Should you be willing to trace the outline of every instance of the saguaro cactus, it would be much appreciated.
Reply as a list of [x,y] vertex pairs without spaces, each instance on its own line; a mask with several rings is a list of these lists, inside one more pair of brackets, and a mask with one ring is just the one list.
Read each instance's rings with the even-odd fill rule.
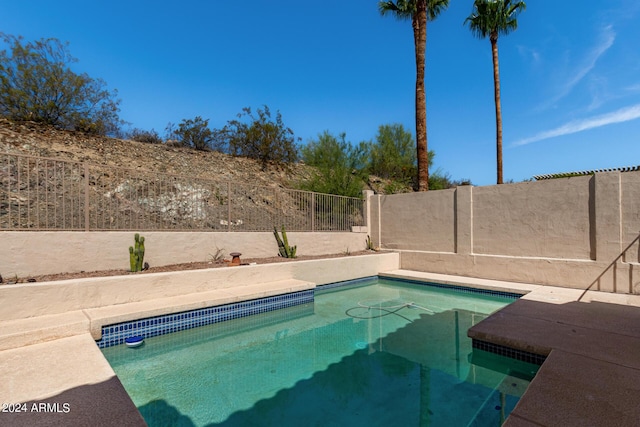
[[284,226],[282,226],[282,239],[279,235],[276,227],[274,225],[274,235],[276,239],[279,249],[279,256],[287,258],[296,258],[297,246],[290,247],[288,243],[286,232]]
[[130,264],[131,272],[137,272],[143,270],[144,262],[144,255],[145,251],[144,240],[146,239],[137,233],[134,235],[135,245],[129,247],[130,260]]
[[144,237],[140,237],[138,243],[137,264],[137,271],[142,271],[143,269],[144,260],[145,248],[144,243],[145,239]]
[[137,262],[134,247],[132,246],[129,247],[130,261],[130,270],[131,272],[135,272],[137,267]]

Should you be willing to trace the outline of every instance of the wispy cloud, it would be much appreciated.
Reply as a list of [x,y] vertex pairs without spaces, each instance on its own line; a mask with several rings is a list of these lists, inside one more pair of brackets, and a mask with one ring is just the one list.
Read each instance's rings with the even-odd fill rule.
[[626,91],[634,93],[636,92],[640,92],[640,83],[639,83],[637,84],[636,84],[629,86],[625,88]]
[[632,106],[620,109],[616,111],[609,113],[580,120],[572,121],[564,125],[552,130],[542,132],[529,138],[525,138],[515,142],[512,146],[520,146],[552,138],[576,133],[612,124],[626,122],[640,118],[640,103]]
[[589,80],[589,88],[591,95],[591,102],[587,109],[589,111],[594,111],[602,105],[608,100],[613,99],[612,95],[608,92],[608,79],[604,77],[600,76],[592,76]]
[[521,45],[518,45],[517,48],[519,52],[519,53],[525,60],[529,61],[534,64],[538,64],[540,61],[541,57],[540,53],[536,50],[532,48]]
[[571,77],[562,85],[557,94],[545,103],[545,107],[549,107],[568,95],[577,84],[584,79],[595,66],[598,60],[614,43],[616,36],[612,25],[608,25],[602,28],[598,42],[588,53],[578,68],[573,72]]

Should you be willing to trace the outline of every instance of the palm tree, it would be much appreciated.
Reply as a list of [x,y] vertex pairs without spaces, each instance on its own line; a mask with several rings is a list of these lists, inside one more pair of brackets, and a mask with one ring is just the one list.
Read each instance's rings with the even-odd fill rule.
[[416,80],[415,109],[418,169],[418,191],[428,191],[428,159],[427,142],[425,81],[425,58],[427,33],[426,29],[427,21],[433,21],[448,5],[450,0],[397,0],[395,1],[379,1],[378,5],[380,13],[384,16],[389,13],[393,14],[399,19],[406,20],[411,19],[414,35],[415,56],[416,64]]
[[522,1],[513,2],[510,0],[475,0],[472,14],[466,18],[465,23],[469,23],[470,28],[473,34],[480,38],[484,38],[489,37],[492,49],[494,80],[494,91],[496,115],[497,170],[497,183],[502,185],[503,181],[502,142],[502,126],[498,53],[497,43],[499,35],[506,35],[517,29],[517,15],[526,8],[526,4]]

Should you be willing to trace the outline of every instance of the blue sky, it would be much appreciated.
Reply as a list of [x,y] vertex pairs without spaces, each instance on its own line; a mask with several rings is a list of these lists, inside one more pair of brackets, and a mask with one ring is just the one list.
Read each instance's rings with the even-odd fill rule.
[[[80,1],[0,0],[2,14],[0,31],[32,40],[50,36],[70,43],[71,54],[80,60],[73,69],[105,80],[110,89],[117,89],[121,103],[121,118],[142,129],[154,129],[163,135],[166,124],[200,116],[210,119],[211,127],[222,127],[245,107],[257,108],[266,105],[281,112],[284,121],[305,143],[326,129],[336,135],[344,131],[351,143],[373,139],[380,124],[401,123],[414,134],[415,66],[411,23],[379,16],[376,0],[275,1],[251,0],[236,2],[216,0],[150,1],[142,0]],[[640,3],[636,0],[580,1],[532,0],[519,18],[519,29],[499,40],[504,142],[504,180],[520,181],[538,174],[640,165]],[[436,151],[435,167],[457,179],[469,178],[477,186],[495,184],[495,118],[490,41],[475,38],[463,23],[472,10],[472,0],[451,0],[449,8],[428,26],[426,81],[429,149]]]

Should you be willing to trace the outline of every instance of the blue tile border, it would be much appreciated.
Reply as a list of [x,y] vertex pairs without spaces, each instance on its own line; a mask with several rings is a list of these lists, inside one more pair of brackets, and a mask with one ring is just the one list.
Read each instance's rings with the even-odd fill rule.
[[382,280],[400,283],[411,284],[446,289],[455,292],[471,294],[476,294],[501,297],[516,300],[522,297],[524,294],[503,291],[475,288],[467,286],[447,284],[426,281],[384,276],[369,276],[367,277],[315,286],[316,292],[321,291],[349,286],[366,286],[378,280]]
[[370,276],[366,277],[344,281],[320,285],[317,285],[315,289],[317,291],[322,291],[332,289],[345,287],[360,286],[365,286],[374,283],[378,280],[379,276]]
[[496,344],[480,340],[472,339],[472,348],[489,352],[522,361],[538,365],[541,365],[546,360],[546,356],[541,355]]
[[404,283],[408,283],[427,286],[446,289],[456,292],[487,295],[492,296],[497,296],[516,300],[522,297],[524,295],[517,293],[476,288],[458,285],[446,284],[417,280],[384,276],[377,276],[382,280],[399,282]]
[[211,307],[145,318],[116,324],[102,326],[102,338],[96,342],[99,348],[104,348],[117,345],[124,344],[126,338],[134,336],[141,336],[145,338],[161,335],[234,319],[302,304],[314,302],[314,289],[303,291]]
[[[215,340],[257,329],[283,323],[313,315],[315,311],[314,303],[306,303],[249,316],[230,322],[220,322],[206,327],[189,329],[173,335],[170,340],[156,340],[149,346],[145,345],[145,357],[150,357],[170,351],[176,351],[191,347],[194,342],[201,343],[210,340]],[[112,367],[115,363],[131,359],[128,351],[121,352],[117,351],[110,352],[108,358]],[[103,349],[104,352],[110,349]]]

